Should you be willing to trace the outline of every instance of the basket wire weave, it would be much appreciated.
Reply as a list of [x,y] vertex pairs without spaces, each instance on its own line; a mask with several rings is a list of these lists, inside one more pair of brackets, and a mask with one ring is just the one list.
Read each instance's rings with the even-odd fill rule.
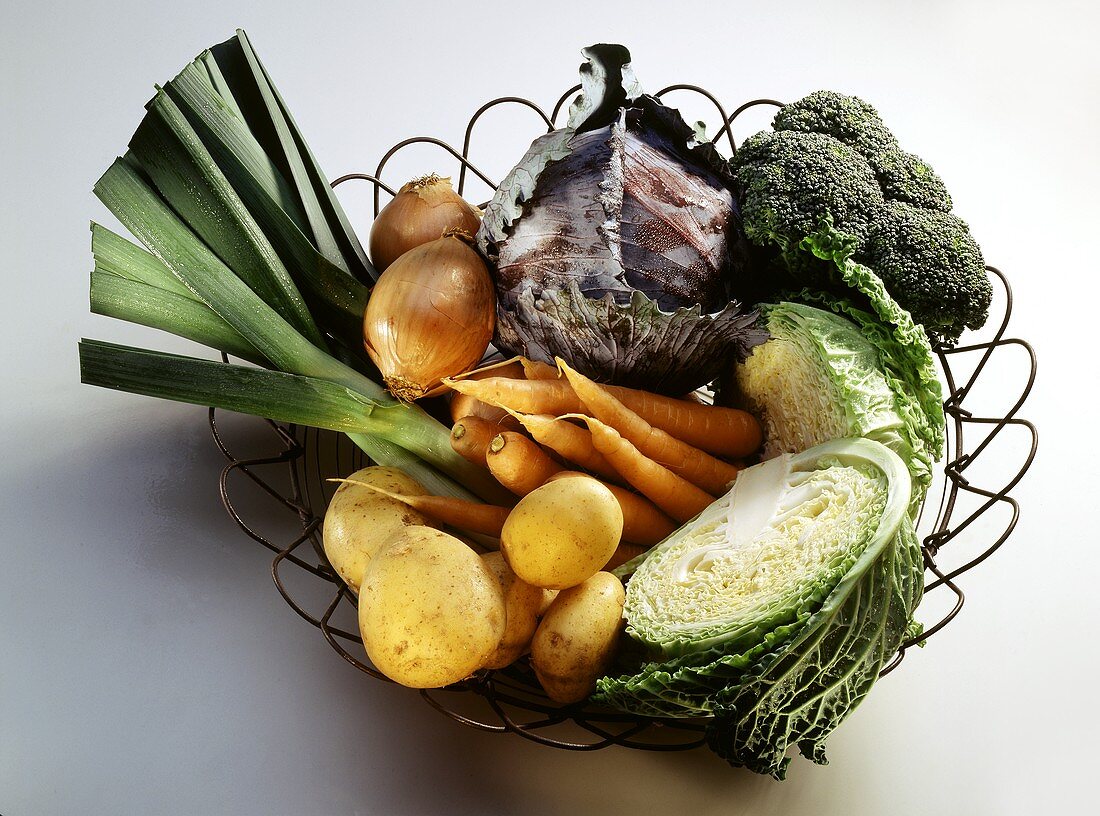
[[[1012,292],[1005,275],[989,266],[991,277],[1003,287],[1003,314],[988,340],[961,346],[934,347],[946,386],[947,450],[938,507],[931,489],[919,519],[926,571],[925,594],[947,591],[945,611],[914,640],[905,642],[881,674],[894,670],[916,640],[927,641],[958,615],[966,598],[956,579],[986,559],[1006,541],[1018,522],[1019,505],[1009,494],[1030,467],[1038,447],[1035,426],[1017,415],[1032,388],[1036,372],[1035,353],[1026,341],[1006,336],[1012,309]],[[324,511],[334,489],[325,478],[343,476],[370,463],[344,434],[268,422],[271,454],[247,459],[235,455],[211,408],[208,421],[215,442],[228,461],[219,478],[220,495],[228,513],[245,534],[275,553],[271,569],[276,587],[293,610],[320,631],[332,648],[354,667],[378,679],[392,682],[367,662],[355,622],[355,598],[325,559],[320,534]],[[660,751],[693,749],[704,744],[705,720],[645,718],[583,704],[560,706],[547,700],[525,659],[504,670],[482,672],[449,688],[418,692],[430,706],[459,722],[489,732],[514,733],[541,744],[572,750],[594,750],[613,745]],[[461,195],[471,174],[493,189],[497,185],[469,159],[475,125],[487,111],[505,104],[531,109],[551,131],[567,100],[581,88],[578,84],[561,95],[549,114],[530,100],[508,95],[485,103],[468,120],[461,151],[434,137],[413,137],[397,143],[381,158],[373,174],[351,173],[334,180],[333,187],[356,179],[373,185],[374,214],[379,212],[382,192],[396,192],[381,178],[388,163],[400,151],[414,144],[434,145],[459,164],[457,190]],[[964,405],[995,353],[1011,346],[1024,350],[1026,358],[1018,397],[997,416],[978,416]],[[966,472],[994,445],[1004,452],[1011,446],[1022,454],[1018,469],[1005,475],[1003,484],[990,489],[970,481]],[[781,106],[776,100],[760,99],[745,103],[729,114],[716,97],[698,86],[677,83],[656,93],[693,92],[713,105],[722,123],[711,141],[727,140],[730,152],[737,151],[731,126],[740,114],[759,105]],[[289,541],[276,541],[244,516],[244,491],[266,496],[280,508]],[[958,566],[942,567],[936,561],[943,548],[968,532],[979,539],[976,555]],[[951,363],[959,357],[976,361],[968,376],[953,370]],[[1025,442],[1003,433],[1010,425],[1024,430]],[[998,528],[993,510],[1007,507],[1008,519]],[[989,431],[975,444],[971,438],[980,425]]]

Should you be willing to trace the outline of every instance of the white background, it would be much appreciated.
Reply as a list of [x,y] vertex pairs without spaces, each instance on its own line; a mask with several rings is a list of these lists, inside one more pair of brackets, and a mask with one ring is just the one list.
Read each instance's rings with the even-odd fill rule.
[[[3,232],[0,410],[0,808],[2,814],[644,814],[1066,814],[1084,811],[1097,761],[1096,484],[1098,129],[1097,13],[1089,2],[569,3],[237,3],[191,0],[181,3],[5,3],[0,14],[0,228]],[[1042,435],[1039,459],[1014,494],[1022,507],[1019,527],[1002,551],[962,580],[969,601],[959,618],[883,682],[832,738],[826,768],[795,758],[784,784],[732,769],[704,751],[669,756],[615,749],[589,754],[566,753],[460,727],[425,707],[414,693],[373,682],[347,665],[282,602],[267,574],[269,557],[226,518],[215,491],[220,459],[205,429],[204,410],[78,386],[76,340],[83,335],[174,350],[184,343],[87,314],[88,219],[111,220],[89,192],[97,176],[124,147],[156,82],[168,79],[205,46],[228,38],[236,25],[245,27],[328,173],[366,170],[398,139],[425,132],[456,142],[468,115],[485,99],[515,92],[549,105],[574,79],[581,46],[604,40],[628,44],[640,79],[651,90],[676,82],[701,83],[732,104],[762,95],[791,100],[821,86],[859,94],[877,105],[904,145],[935,165],[992,262],[1008,272],[1018,298],[1010,333],[1030,340],[1039,351],[1040,379],[1021,415],[1036,420]],[[499,179],[535,133],[531,120],[503,116],[485,127],[476,156]],[[983,395],[995,411],[1019,386],[1019,367],[1008,363],[991,374]],[[1018,466],[1022,438],[990,450],[980,471],[993,480]],[[426,154],[396,167],[394,179],[433,167]],[[347,201],[366,232],[365,197]],[[977,545],[996,533],[992,522],[970,531]]]

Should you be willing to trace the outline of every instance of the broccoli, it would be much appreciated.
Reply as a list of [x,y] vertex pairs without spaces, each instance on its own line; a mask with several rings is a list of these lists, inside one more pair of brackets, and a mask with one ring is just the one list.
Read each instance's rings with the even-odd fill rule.
[[853,148],[869,159],[881,152],[897,148],[896,139],[882,121],[876,109],[859,98],[828,91],[817,91],[800,100],[782,107],[773,118],[773,128],[777,131],[817,133],[829,136]]
[[906,202],[918,207],[949,212],[952,208],[952,201],[943,182],[933,170],[917,156],[897,149],[885,151],[871,158],[870,162],[886,199]]
[[822,286],[837,285],[837,276],[829,272],[819,247],[830,245],[829,260],[842,263],[849,258],[876,271],[893,298],[934,338],[954,343],[965,328],[979,329],[987,319],[992,291],[982,255],[966,224],[951,213],[952,201],[942,180],[918,157],[902,150],[873,107],[857,98],[820,90],[779,110],[773,121],[774,130],[749,137],[732,159],[745,235],[754,245],[778,249],[776,260],[790,280],[777,279],[774,284]]
[[904,297],[894,297],[920,322],[948,341],[956,341],[965,327],[978,328],[985,323],[992,295],[992,289],[981,252],[964,221],[951,214],[898,201],[888,201],[885,206],[866,249],[866,264],[878,274],[889,292],[904,293]]
[[831,213],[835,224],[843,224],[843,231],[861,243],[868,241],[871,226],[885,201],[882,190],[870,165],[856,150],[830,137],[817,133],[778,132],[757,134],[746,141],[737,154],[743,201],[741,209],[746,236],[757,243],[772,243],[784,250],[794,249],[802,237],[816,230],[823,213]]

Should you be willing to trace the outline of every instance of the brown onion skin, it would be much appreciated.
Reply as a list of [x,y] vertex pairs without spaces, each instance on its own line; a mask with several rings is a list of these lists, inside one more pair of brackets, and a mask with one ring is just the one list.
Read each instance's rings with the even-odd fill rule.
[[364,314],[364,346],[371,359],[379,369],[390,392],[403,401],[438,395],[447,390],[440,380],[467,371],[481,360],[494,332],[496,316],[494,287],[484,262],[474,249],[460,237],[449,235],[414,248],[401,256],[378,278]]
[[398,193],[379,213],[372,225],[369,238],[369,252],[372,264],[380,274],[398,258],[411,249],[437,239],[448,229],[460,229],[475,234],[480,226],[480,217],[477,210],[452,189],[449,178],[429,176],[405,183]]

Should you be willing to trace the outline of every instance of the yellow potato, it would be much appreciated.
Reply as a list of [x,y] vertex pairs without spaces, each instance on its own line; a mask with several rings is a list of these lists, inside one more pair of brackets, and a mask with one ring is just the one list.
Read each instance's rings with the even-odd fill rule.
[[484,664],[484,668],[494,669],[506,667],[516,661],[527,649],[538,623],[538,615],[543,603],[545,590],[531,585],[519,579],[507,564],[499,551],[482,554],[482,559],[492,571],[502,586],[506,613],[506,625],[504,634],[495,651]]
[[[341,483],[336,490],[325,514],[323,529],[323,547],[330,564],[350,588],[357,593],[364,572],[373,555],[394,535],[405,526],[414,525],[435,526],[429,518],[405,504],[355,484]],[[391,492],[406,495],[426,495],[427,490],[399,469],[374,466],[357,471],[346,478],[373,485]]]
[[373,557],[363,578],[359,598],[359,626],[368,657],[379,670],[398,683],[415,688],[437,688],[459,681],[481,668],[500,642],[505,630],[505,608],[502,590],[493,572],[470,547],[448,534],[430,527],[412,526],[403,529]]
[[559,590],[543,589],[543,596],[538,611],[538,616],[541,618],[549,608],[559,593]]
[[550,699],[560,703],[572,703],[585,699],[595,688],[596,680],[606,672],[612,660],[622,625],[622,612],[625,599],[624,587],[616,577],[606,572],[598,572],[580,585],[561,591],[543,618],[531,643],[531,662],[540,683]]
[[525,582],[548,589],[563,589],[579,584],[599,571],[613,554],[621,538],[623,526],[622,510],[614,495],[598,480],[573,478],[547,482],[522,498],[506,519],[501,536],[501,550],[512,569]]

